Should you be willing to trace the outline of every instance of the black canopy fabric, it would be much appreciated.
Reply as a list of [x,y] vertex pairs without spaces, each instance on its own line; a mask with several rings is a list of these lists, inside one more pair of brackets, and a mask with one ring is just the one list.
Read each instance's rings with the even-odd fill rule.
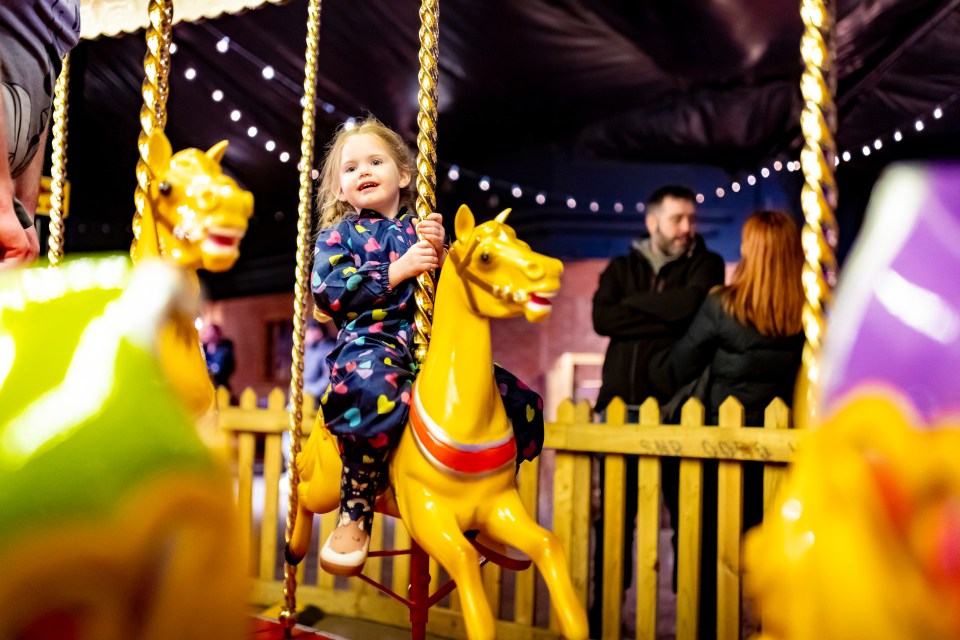
[[[590,185],[559,185],[549,169],[559,156],[634,168],[646,162],[710,164],[736,177],[773,161],[796,158],[802,141],[799,130],[802,25],[796,0],[677,0],[659,3],[619,0],[442,0],[440,16],[439,157],[444,171],[450,164],[503,180],[574,193]],[[264,267],[291,263],[294,248],[306,2],[295,0],[288,4],[176,27],[167,132],[175,149],[231,140],[224,165],[256,197],[256,212],[239,267],[253,290],[272,287]],[[855,165],[872,170],[900,156],[956,156],[960,118],[960,0],[847,0],[837,3],[838,148],[854,150]],[[129,245],[144,46],[142,33],[81,43],[74,55],[71,90],[69,172],[73,187],[72,214],[67,227],[67,251],[122,249]],[[419,3],[410,0],[325,0],[322,6],[316,152],[319,157],[334,128],[348,118],[373,113],[413,142],[416,135]],[[900,129],[906,131],[921,114],[927,116],[927,131],[865,158],[859,149]],[[445,182],[440,196],[450,203],[474,197]],[[929,115],[939,104],[945,116],[935,123]]]

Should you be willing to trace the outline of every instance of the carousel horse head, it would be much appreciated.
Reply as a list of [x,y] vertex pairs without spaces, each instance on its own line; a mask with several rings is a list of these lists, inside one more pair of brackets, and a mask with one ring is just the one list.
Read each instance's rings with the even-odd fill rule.
[[148,195],[149,210],[141,221],[141,234],[136,246],[135,260],[143,256],[162,256],[184,267],[219,272],[230,269],[239,257],[239,244],[245,234],[253,209],[253,196],[222,171],[221,163],[228,141],[221,141],[205,152],[191,148],[173,154],[169,139],[160,131],[154,131],[147,140],[148,170],[151,178]]
[[799,640],[818,638],[960,638],[960,466],[960,403],[955,372],[960,365],[960,283],[946,275],[960,268],[960,164],[899,165],[885,174],[873,192],[863,228],[840,280],[821,359],[822,381],[819,397],[811,397],[815,428],[802,445],[785,484],[759,530],[749,533],[746,560],[748,582],[764,611],[764,638]]
[[458,274],[464,281],[467,298],[472,310],[479,315],[494,318],[509,318],[524,315],[529,322],[541,322],[551,313],[550,298],[555,297],[560,285],[559,280],[563,270],[561,262],[533,251],[527,243],[518,239],[514,230],[504,222],[511,210],[507,208],[493,219],[477,226],[471,210],[464,204],[459,208],[455,221],[457,239],[451,246],[449,254]]
[[134,271],[125,257],[68,261],[56,269],[30,269],[0,273],[0,567],[0,636],[19,638],[79,637],[103,639],[245,637],[243,578],[229,476],[223,464],[202,443],[167,370],[160,355],[163,333],[192,325],[198,305],[185,273],[153,260]]

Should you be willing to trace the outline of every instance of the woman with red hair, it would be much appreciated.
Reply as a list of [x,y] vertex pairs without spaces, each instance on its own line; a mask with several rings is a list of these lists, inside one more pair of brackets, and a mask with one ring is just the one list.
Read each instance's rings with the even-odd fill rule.
[[793,386],[799,368],[803,341],[801,318],[804,296],[801,283],[803,257],[798,227],[784,212],[761,211],[751,215],[742,229],[741,260],[729,284],[711,291],[688,330],[664,360],[654,363],[656,377],[674,389],[697,378],[710,366],[709,380],[704,401],[709,423],[716,424],[720,404],[729,396],[735,396],[744,406],[746,425],[762,426],[764,409],[777,396],[790,404]]
[[[697,394],[704,403],[708,424],[717,424],[719,407],[728,396],[736,397],[744,407],[746,426],[762,426],[764,409],[777,397],[791,405],[794,383],[800,367],[803,342],[801,319],[804,296],[801,281],[803,256],[798,226],[787,214],[773,211],[758,211],[747,220],[742,231],[741,260],[729,284],[711,290],[687,331],[670,352],[651,363],[651,379],[668,388],[689,388],[699,378],[696,387],[705,391]],[[717,462],[704,460],[703,491],[700,615],[700,639],[714,638],[716,631],[716,608]],[[744,463],[743,529],[753,526],[762,521],[763,489],[762,464]],[[674,529],[673,545],[676,552],[678,514],[676,488],[664,483],[664,492]]]

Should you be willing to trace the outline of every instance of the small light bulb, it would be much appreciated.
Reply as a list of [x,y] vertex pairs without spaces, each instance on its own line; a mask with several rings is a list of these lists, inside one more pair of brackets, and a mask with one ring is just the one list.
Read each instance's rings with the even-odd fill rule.
[[275,71],[273,67],[267,64],[262,70],[262,75],[264,79],[270,80],[275,77]]
[[190,68],[187,68],[184,74],[185,78],[189,80],[192,80],[196,78],[197,74],[196,70],[192,67],[188,67]]
[[280,153],[279,157],[280,161],[284,163],[288,162],[290,158],[290,154],[285,151]]
[[247,135],[250,137],[254,137],[257,135],[258,131],[257,127],[253,126],[250,126],[247,130]]
[[568,197],[566,201],[568,208],[572,209],[576,207],[576,200],[572,197]]
[[230,119],[235,122],[240,120],[241,116],[241,112],[238,110],[233,110],[230,114]]
[[216,47],[217,51],[221,53],[225,53],[229,50],[230,42],[230,37],[224,36],[217,42]]
[[513,185],[511,192],[514,197],[519,199],[522,195],[522,190],[520,186],[518,185]]
[[542,192],[541,192],[536,195],[535,200],[539,205],[543,205],[546,201],[546,194]]
[[479,188],[483,191],[488,191],[490,187],[490,180],[488,176],[483,176],[479,182]]
[[459,167],[456,165],[452,165],[448,171],[447,175],[451,181],[455,181],[459,179],[460,175]]
[[223,92],[218,89],[213,91],[211,95],[212,99],[216,102],[221,102],[224,96]]

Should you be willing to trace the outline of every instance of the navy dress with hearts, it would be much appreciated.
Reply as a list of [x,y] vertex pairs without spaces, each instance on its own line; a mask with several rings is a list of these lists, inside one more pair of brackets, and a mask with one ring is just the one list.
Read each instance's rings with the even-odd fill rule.
[[[330,385],[320,399],[328,429],[337,436],[346,469],[363,469],[360,485],[381,485],[385,480],[385,462],[401,436],[407,418],[416,365],[412,350],[415,280],[411,278],[390,289],[388,266],[417,242],[415,213],[403,208],[393,220],[366,208],[357,215],[350,215],[319,233],[315,247],[311,286],[318,310],[331,317],[339,331],[336,345],[329,355]],[[495,377],[517,437],[518,460],[532,460],[540,451],[543,439],[542,399],[506,370],[495,366]]]

